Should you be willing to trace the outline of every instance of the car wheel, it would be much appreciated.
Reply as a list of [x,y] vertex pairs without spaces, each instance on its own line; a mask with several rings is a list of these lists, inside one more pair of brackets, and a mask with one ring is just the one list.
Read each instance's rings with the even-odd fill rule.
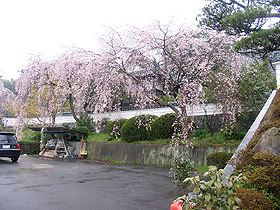
[[19,158],[18,156],[15,156],[11,157],[12,162],[17,162]]

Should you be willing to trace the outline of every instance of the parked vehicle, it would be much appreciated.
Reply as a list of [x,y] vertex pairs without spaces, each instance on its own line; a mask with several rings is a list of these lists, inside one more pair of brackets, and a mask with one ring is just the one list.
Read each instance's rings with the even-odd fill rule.
[[4,132],[0,132],[0,157],[7,157],[11,158],[12,162],[17,162],[20,155],[20,145],[14,133]]

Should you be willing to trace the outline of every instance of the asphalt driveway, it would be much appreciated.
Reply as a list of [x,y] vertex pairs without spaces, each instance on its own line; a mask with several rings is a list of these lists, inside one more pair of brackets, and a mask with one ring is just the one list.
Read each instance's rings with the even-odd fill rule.
[[130,209],[134,210],[155,209],[166,210],[170,209],[170,205],[174,199],[181,195],[180,189],[176,188],[169,176],[169,169],[160,167],[132,165],[116,164],[91,160],[73,159],[60,159],[44,158],[36,156],[29,156],[25,157],[20,157],[18,163],[12,163],[9,158],[0,158],[0,209],[3,210],[35,210],[59,209],[76,210],[80,209],[109,210],[125,210]]

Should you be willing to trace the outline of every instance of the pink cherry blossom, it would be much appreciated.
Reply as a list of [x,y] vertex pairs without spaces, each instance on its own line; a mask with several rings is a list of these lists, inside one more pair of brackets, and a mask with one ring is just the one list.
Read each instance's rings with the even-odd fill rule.
[[[31,57],[29,63],[17,81],[17,88],[18,94],[17,99],[19,110],[18,115],[19,125],[23,122],[22,118],[26,117],[25,109],[29,98],[35,97],[38,104],[41,123],[45,125],[46,119],[51,117],[53,125],[57,115],[63,111],[68,105],[75,120],[79,122],[79,114],[88,111],[96,116],[97,120],[102,118],[103,114],[112,111],[120,111],[122,94],[126,94],[132,99],[135,106],[142,109],[147,105],[158,104],[170,107],[176,114],[178,118],[176,127],[172,144],[177,148],[179,140],[186,143],[190,131],[195,127],[192,118],[194,112],[188,113],[187,110],[194,110],[195,106],[210,102],[215,103],[224,113],[224,124],[233,127],[237,110],[241,109],[239,98],[237,79],[242,76],[242,69],[248,67],[246,59],[233,51],[233,38],[220,33],[203,29],[193,29],[183,26],[176,28],[172,24],[166,25],[156,23],[141,29],[131,27],[124,31],[120,32],[113,29],[106,33],[100,40],[100,49],[96,53],[78,48],[71,48],[61,55],[50,61],[44,61],[38,56]],[[161,94],[172,96],[178,106],[162,100]],[[162,92],[158,96],[156,92]]]

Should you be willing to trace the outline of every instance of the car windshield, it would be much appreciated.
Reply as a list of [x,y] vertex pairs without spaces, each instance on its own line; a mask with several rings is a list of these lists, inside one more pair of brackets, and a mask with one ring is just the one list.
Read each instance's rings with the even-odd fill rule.
[[16,143],[17,141],[15,135],[1,135],[0,133],[0,143]]

